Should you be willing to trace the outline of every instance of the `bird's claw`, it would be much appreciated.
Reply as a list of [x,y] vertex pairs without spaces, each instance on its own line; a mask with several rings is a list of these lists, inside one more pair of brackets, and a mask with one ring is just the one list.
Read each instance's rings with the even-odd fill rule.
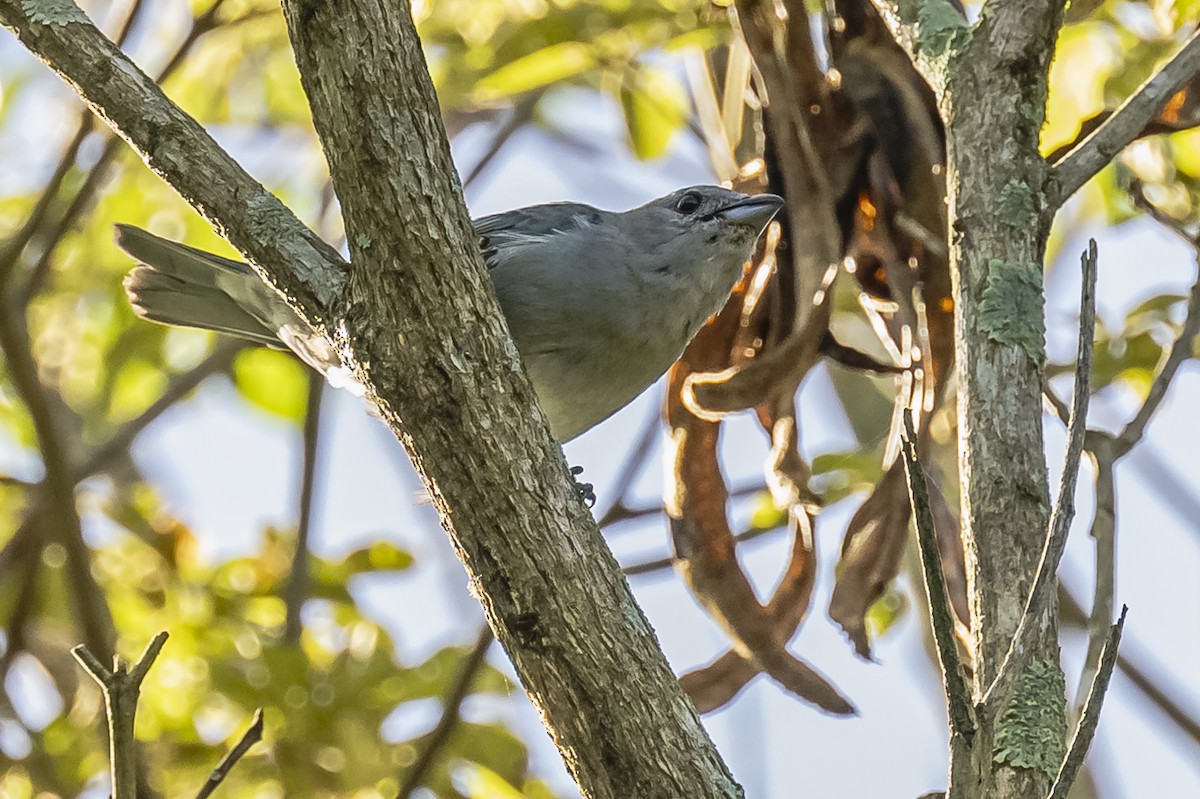
[[597,499],[594,490],[594,486],[590,483],[584,483],[576,479],[583,471],[583,467],[579,466],[570,467],[570,473],[581,498],[586,504],[590,508],[595,506]]

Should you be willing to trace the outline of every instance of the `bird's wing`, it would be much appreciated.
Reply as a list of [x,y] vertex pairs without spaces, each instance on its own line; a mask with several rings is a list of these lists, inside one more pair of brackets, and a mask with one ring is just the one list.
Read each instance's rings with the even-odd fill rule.
[[604,212],[586,204],[576,203],[554,203],[518,209],[480,218],[473,222],[487,264],[491,269],[497,265],[497,252],[508,247],[532,243],[553,235],[600,223]]

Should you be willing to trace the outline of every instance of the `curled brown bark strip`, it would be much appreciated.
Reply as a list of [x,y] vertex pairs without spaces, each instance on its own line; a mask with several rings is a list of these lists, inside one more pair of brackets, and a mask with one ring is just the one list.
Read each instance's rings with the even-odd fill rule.
[[[772,454],[768,479],[776,505],[789,510],[789,527],[794,539],[790,557],[773,596],[764,608],[776,640],[784,647],[808,613],[816,571],[810,508],[816,499],[807,486],[810,470],[799,454],[794,408],[789,398],[777,402],[778,408],[760,411],[760,419],[772,438]],[[710,712],[728,703],[761,669],[754,658],[735,650],[726,653],[709,665],[683,675],[680,681],[701,712]],[[840,712],[849,705],[829,682],[805,664],[783,659],[772,676],[782,674],[781,686],[831,712]]]
[[755,677],[762,672],[756,665],[736,652],[731,650],[724,653],[711,663],[683,674],[680,678],[681,686],[691,699],[700,713],[705,714],[721,708],[733,700],[740,691]]
[[[736,558],[735,542],[726,515],[727,489],[716,458],[720,425],[694,415],[681,398],[681,387],[696,372],[728,364],[741,322],[744,293],[739,291],[726,309],[699,334],[670,373],[666,414],[672,432],[667,454],[673,464],[674,481],[668,492],[667,511],[678,568],[699,601],[734,641],[734,657],[751,665],[750,669],[723,658],[722,670],[729,669],[735,680],[716,672],[689,676],[684,686],[703,687],[709,692],[702,704],[718,706],[728,700],[755,672],[764,671],[790,692],[832,713],[852,713],[853,707],[817,671],[788,652],[785,646],[806,610],[812,577],[811,538],[801,537],[783,581],[787,614],[791,624],[776,625],[776,612],[761,603]],[[794,444],[794,422],[780,424],[780,434],[788,446]],[[803,479],[793,459],[780,456],[792,471],[789,481]]]

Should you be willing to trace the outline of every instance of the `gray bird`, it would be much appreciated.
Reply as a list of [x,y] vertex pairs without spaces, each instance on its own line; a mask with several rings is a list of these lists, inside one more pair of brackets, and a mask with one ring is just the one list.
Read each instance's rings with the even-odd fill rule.
[[[682,189],[626,212],[610,212],[574,202],[538,205],[484,217],[473,222],[500,304],[554,435],[564,443],[599,423],[633,400],[668,369],[702,325],[724,305],[762,231],[784,203],[774,194],[746,195],[710,185]],[[336,384],[353,386],[335,352],[244,264],[154,236],[133,226],[118,225],[118,245],[144,265],[132,269],[124,284],[135,311],[144,318],[165,324],[214,330],[275,347],[286,346]]]

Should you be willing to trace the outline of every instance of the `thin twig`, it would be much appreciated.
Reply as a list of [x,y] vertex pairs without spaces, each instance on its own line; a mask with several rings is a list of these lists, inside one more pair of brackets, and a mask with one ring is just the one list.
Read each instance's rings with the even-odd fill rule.
[[1048,382],[1044,385],[1043,392],[1043,398],[1064,425],[1068,425],[1070,420],[1070,407],[1066,403],[1053,389]]
[[[622,568],[623,573],[628,577],[644,575],[672,568],[676,565],[678,559],[671,556],[633,564]],[[767,528],[754,528],[735,534],[733,538],[735,545],[747,542],[768,534],[785,528],[785,523],[775,527]]]
[[1036,621],[1053,600],[1057,585],[1057,572],[1074,514],[1074,496],[1085,439],[1095,324],[1095,304],[1098,255],[1095,240],[1090,240],[1088,249],[1081,258],[1082,284],[1081,290],[1079,339],[1075,369],[1074,392],[1068,430],[1068,439],[1058,496],[1049,524],[1049,528],[1036,575],[1017,630],[995,679],[984,694],[984,704],[1000,689],[1005,694],[1021,669],[1027,642],[1036,626]]
[[19,262],[21,254],[42,224],[53,205],[61,186],[74,164],[83,143],[95,127],[95,118],[90,110],[85,108],[81,116],[76,132],[63,150],[58,163],[46,185],[22,226],[7,239],[0,253],[0,284],[5,281]]
[[611,489],[615,498],[598,519],[597,524],[602,528],[611,523],[622,514],[629,511],[627,504],[628,494],[636,479],[645,465],[661,426],[659,406],[661,401],[647,414],[634,445],[630,450],[616,476],[611,483]]
[[155,636],[136,663],[130,668],[116,655],[113,660],[113,668],[110,672],[86,646],[78,645],[71,650],[72,655],[99,685],[105,697],[109,729],[111,788],[113,799],[138,799],[136,742],[134,736],[135,715],[141,684],[169,636],[164,630]]
[[225,756],[211,773],[208,779],[197,794],[195,799],[207,799],[223,781],[243,755],[256,743],[262,739],[263,731],[263,712],[261,708],[255,711],[251,725],[242,736],[238,742]]
[[471,186],[479,177],[516,133],[531,120],[534,107],[544,92],[538,91],[524,98],[514,106],[510,115],[497,129],[493,135],[488,147],[464,178],[463,183],[464,188]]
[[1095,543],[1095,582],[1092,606],[1088,624],[1089,643],[1082,670],[1077,695],[1081,704],[1101,665],[1105,644],[1108,639],[1115,604],[1116,582],[1115,535],[1116,495],[1114,473],[1113,438],[1094,431],[1088,435],[1089,442],[1104,441],[1102,447],[1091,444],[1089,449],[1095,469],[1095,512],[1090,533]]
[[1085,758],[1098,724],[1101,709],[1117,657],[1118,648],[1126,618],[1127,606],[1123,606],[1118,621],[1111,626],[1096,676],[1091,685],[1083,711],[1065,758],[1047,799],[1067,799],[1068,793]]
[[151,423],[193,391],[210,375],[224,370],[232,363],[234,356],[247,346],[244,341],[231,339],[219,342],[205,359],[191,369],[172,378],[159,398],[143,412],[117,429],[110,437],[90,451],[71,471],[73,480],[78,482],[108,467],[118,456],[127,453],[130,445]]
[[[662,502],[634,507],[625,507],[619,504],[605,512],[602,522],[597,522],[608,534],[608,528],[619,523],[637,520],[664,513]],[[767,491],[767,486],[762,482],[731,489],[728,494],[728,499],[740,499]]]
[[1196,30],[1174,57],[1136,90],[1104,123],[1053,166],[1051,186],[1048,196],[1051,207],[1060,205],[1117,156],[1163,108],[1169,100],[1200,72],[1200,30]]
[[303,460],[299,504],[299,515],[296,540],[289,579],[284,594],[286,609],[284,640],[294,644],[299,642],[302,629],[301,612],[308,590],[308,568],[309,542],[316,487],[316,466],[319,453],[320,413],[325,384],[324,376],[310,369],[308,383],[307,408],[302,436],[303,444]]
[[[25,282],[18,290],[20,302],[25,305],[41,288],[50,271],[51,262],[55,249],[88,206],[95,194],[102,186],[109,166],[121,151],[121,140],[106,130],[104,147],[96,161],[89,169],[84,180],[57,221],[44,238],[49,243],[42,251]],[[194,18],[188,33],[156,76],[155,81],[161,84],[181,66],[195,44],[202,36],[218,27],[217,15],[226,0],[216,0],[204,13]],[[251,12],[225,24],[230,25],[261,16],[262,12]],[[89,121],[88,131],[94,118],[92,110],[85,107],[83,113]]]
[[[1150,421],[1164,398],[1171,383],[1182,364],[1192,357],[1193,342],[1200,331],[1200,272],[1191,289],[1185,320],[1179,335],[1164,358],[1144,401],[1132,420],[1123,428],[1116,441],[1116,457],[1122,457],[1141,440]],[[1200,253],[1197,242],[1189,239],[1192,246]]]
[[942,670],[952,732],[969,740],[977,730],[970,689],[959,658],[955,629],[955,619],[949,603],[944,574],[942,569],[924,472],[918,459],[916,437],[911,410],[906,408],[903,415],[904,433],[902,440],[902,451],[909,488],[909,495],[916,527],[933,632]]
[[494,639],[491,629],[485,624],[481,629],[471,650],[463,659],[453,684],[443,701],[443,712],[433,730],[425,736],[415,762],[406,770],[404,779],[395,799],[409,799],[423,783],[427,774],[437,759],[444,745],[460,719],[461,707],[477,675],[486,662],[487,651]]
[[[47,25],[18,0],[0,0],[0,23],[12,30],[23,44],[72,84],[90,105],[195,207],[249,258],[276,289],[287,293],[307,318],[319,319],[342,287],[344,259],[300,222],[295,215],[240,167],[195,120],[181,111],[150,78],[80,13],[73,14],[69,25]],[[187,153],[188,169],[179,169],[175,154]],[[96,70],[96,63],[106,64],[106,70]]]
[[897,211],[893,220],[897,229],[921,243],[929,252],[938,258],[944,260],[949,259],[949,248],[946,241],[941,238],[915,218],[902,211]]

